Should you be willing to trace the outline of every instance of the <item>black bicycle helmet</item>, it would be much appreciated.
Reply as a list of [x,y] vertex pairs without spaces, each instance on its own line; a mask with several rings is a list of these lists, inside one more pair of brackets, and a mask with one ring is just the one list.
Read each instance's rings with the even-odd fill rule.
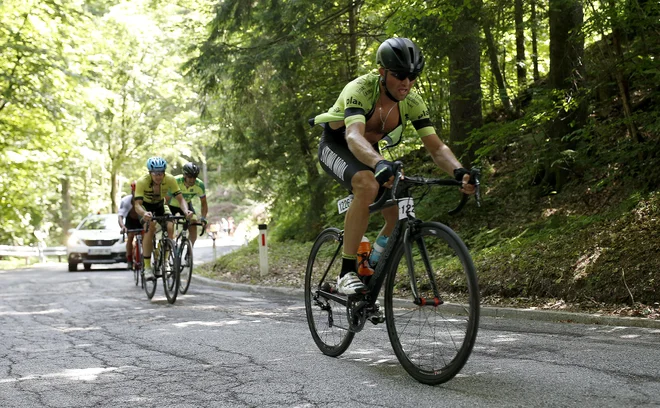
[[384,41],[378,48],[376,58],[379,65],[388,70],[396,72],[401,72],[419,74],[422,72],[424,65],[424,58],[421,51],[409,38],[390,38]]
[[191,162],[187,162],[183,167],[183,174],[186,176],[191,177],[195,177],[195,178],[199,175],[200,171],[199,167],[195,164]]

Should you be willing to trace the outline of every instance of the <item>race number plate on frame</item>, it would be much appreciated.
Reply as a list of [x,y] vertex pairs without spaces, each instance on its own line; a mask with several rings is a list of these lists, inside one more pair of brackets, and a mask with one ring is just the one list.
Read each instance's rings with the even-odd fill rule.
[[407,216],[415,217],[414,209],[414,205],[413,198],[409,197],[398,200],[399,213],[399,220],[404,219],[409,217]]
[[352,194],[344,198],[337,201],[339,215],[347,211],[353,199],[353,195]]

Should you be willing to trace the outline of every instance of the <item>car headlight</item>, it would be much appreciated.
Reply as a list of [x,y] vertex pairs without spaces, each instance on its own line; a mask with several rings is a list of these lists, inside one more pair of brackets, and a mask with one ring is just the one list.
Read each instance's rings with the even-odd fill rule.
[[80,245],[84,244],[82,242],[77,236],[73,235],[68,238],[68,245],[73,246]]

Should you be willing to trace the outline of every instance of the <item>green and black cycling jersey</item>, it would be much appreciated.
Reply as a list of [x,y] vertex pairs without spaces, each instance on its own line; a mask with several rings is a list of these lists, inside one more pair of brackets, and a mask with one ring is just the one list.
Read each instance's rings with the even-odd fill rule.
[[[321,124],[338,121],[343,121],[346,128],[354,123],[365,123],[373,115],[376,104],[380,96],[379,75],[374,73],[370,73],[357,78],[346,85],[333,106],[325,113],[318,115],[310,121],[311,125]],[[399,125],[393,130],[382,137],[387,140],[391,146],[399,143],[408,122],[412,123],[420,138],[436,133],[429,116],[427,106],[419,94],[411,90],[405,99],[398,103],[400,114]]]

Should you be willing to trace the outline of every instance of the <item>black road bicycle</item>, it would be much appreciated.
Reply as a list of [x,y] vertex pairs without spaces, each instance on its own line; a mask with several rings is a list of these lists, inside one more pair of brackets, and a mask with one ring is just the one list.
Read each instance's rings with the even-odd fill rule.
[[[440,222],[425,222],[415,217],[413,197],[410,192],[415,191],[415,200],[420,201],[435,185],[458,186],[462,184],[454,179],[432,179],[402,176],[401,163],[397,161],[394,186],[369,208],[372,213],[390,206],[399,206],[399,219],[375,268],[375,272],[367,282],[367,293],[348,297],[336,292],[336,279],[340,272],[343,231],[336,228],[328,228],[321,232],[315,240],[308,261],[305,279],[305,300],[307,320],[314,342],[325,355],[336,357],[345,352],[350,345],[356,333],[362,330],[367,320],[375,324],[385,321],[390,342],[400,363],[411,376],[420,382],[432,385],[443,383],[453,378],[462,368],[470,356],[477,335],[480,299],[476,272],[468,249],[456,233]],[[475,196],[479,205],[479,173],[475,168],[470,175],[478,191]],[[384,283],[384,319],[376,301]],[[454,214],[462,209],[469,196],[464,195],[458,207],[449,213]]]
[[142,229],[128,229],[125,234],[122,234],[122,241],[125,241],[126,234],[131,233],[135,233],[134,237],[132,259],[131,265],[128,265],[133,272],[135,285],[138,286],[141,281],[141,277],[143,273],[144,266],[143,251],[142,241],[144,232],[146,232]]
[[206,223],[192,223],[188,220],[184,218],[183,220],[179,220],[177,223],[183,227],[176,238],[175,245],[177,249],[177,256],[179,263],[179,291],[182,295],[186,294],[192,279],[193,265],[193,247],[191,242],[188,237],[188,228],[193,225],[202,225],[202,232],[198,235],[203,236],[206,228]]
[[[186,218],[182,216],[164,215],[166,216],[155,216],[151,218],[160,225],[160,238],[156,239],[158,230],[154,237],[154,247],[153,251],[154,259],[152,266],[153,266],[154,279],[144,279],[144,270],[143,268],[141,276],[148,299],[152,299],[156,289],[158,278],[162,278],[164,290],[168,303],[173,304],[176,300],[179,288],[179,264],[175,244],[173,240],[168,236],[167,225],[168,221],[174,221]],[[149,224],[146,228],[148,232]]]

